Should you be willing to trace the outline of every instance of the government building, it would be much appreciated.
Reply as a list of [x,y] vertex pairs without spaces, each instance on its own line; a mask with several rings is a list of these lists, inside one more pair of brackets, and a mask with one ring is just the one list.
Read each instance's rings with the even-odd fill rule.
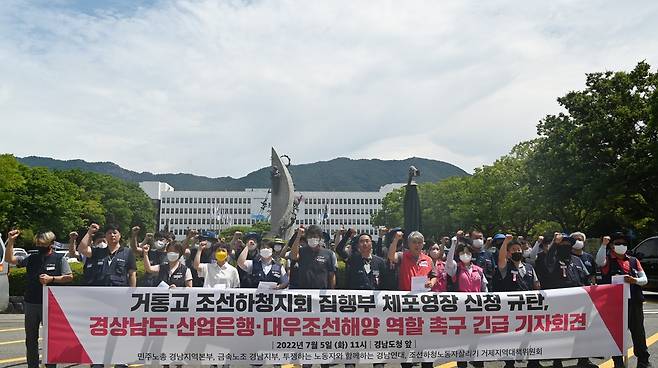
[[[242,191],[177,191],[167,183],[149,181],[138,184],[153,201],[158,211],[157,221],[159,231],[167,227],[175,234],[177,239],[184,239],[187,229],[210,230],[219,231],[235,225],[252,225],[259,221],[269,221],[270,195],[268,189],[246,189]],[[371,223],[371,216],[381,210],[384,196],[394,190],[403,187],[402,182],[382,186],[378,191],[368,192],[333,192],[301,191],[295,192],[295,198],[299,203],[295,226],[317,224],[331,234],[342,226],[356,229],[358,233],[363,232],[368,233],[377,239],[377,229]]]

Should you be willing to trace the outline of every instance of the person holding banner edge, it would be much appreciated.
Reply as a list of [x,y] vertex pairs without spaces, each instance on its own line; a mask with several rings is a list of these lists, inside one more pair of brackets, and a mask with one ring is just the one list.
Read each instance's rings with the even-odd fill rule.
[[[596,263],[601,269],[603,285],[612,283],[612,276],[619,275],[624,275],[624,282],[630,284],[631,296],[628,302],[628,327],[631,333],[634,355],[638,358],[637,368],[649,368],[653,366],[649,361],[650,356],[646,343],[646,335],[644,325],[644,317],[643,306],[644,298],[641,287],[648,283],[647,277],[638,259],[626,254],[629,241],[628,236],[620,232],[616,232],[609,237],[604,237],[600,248],[596,256]],[[625,367],[622,356],[613,356],[614,368]]]
[[[38,250],[37,254],[32,254],[24,258],[14,256],[14,243],[20,234],[20,230],[13,230],[8,233],[8,239],[5,250],[5,261],[11,264],[27,268],[24,304],[25,320],[25,339],[27,363],[29,368],[39,368],[39,351],[38,347],[39,327],[43,320],[42,310],[43,300],[42,286],[47,285],[70,283],[73,279],[72,271],[63,255],[54,252],[52,247],[55,240],[55,234],[50,231],[41,232],[35,236],[34,241]],[[56,364],[46,364],[46,367],[56,367]]]

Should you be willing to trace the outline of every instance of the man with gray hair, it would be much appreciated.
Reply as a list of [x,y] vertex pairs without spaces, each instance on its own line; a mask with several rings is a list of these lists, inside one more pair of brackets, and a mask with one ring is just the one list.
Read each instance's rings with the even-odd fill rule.
[[[425,278],[425,287],[428,291],[436,284],[437,279],[434,273],[433,261],[430,257],[422,252],[424,244],[424,237],[420,232],[416,231],[411,232],[407,238],[408,249],[403,252],[396,251],[404,235],[402,231],[396,231],[388,250],[388,258],[390,263],[397,266],[399,271],[398,276],[398,290],[403,291],[411,291],[412,282],[412,278],[421,277]],[[433,368],[433,362],[422,362],[422,368]],[[413,366],[413,363],[401,363],[402,368],[409,368]]]
[[433,287],[437,280],[433,272],[433,263],[431,258],[422,252],[424,244],[424,237],[420,232],[416,231],[411,232],[407,239],[408,250],[401,252],[397,251],[399,243],[403,236],[403,231],[397,231],[394,236],[388,251],[388,258],[390,263],[395,265],[399,268],[398,285],[398,290],[403,291],[410,291],[413,277],[423,276],[427,278],[425,285],[426,289]]

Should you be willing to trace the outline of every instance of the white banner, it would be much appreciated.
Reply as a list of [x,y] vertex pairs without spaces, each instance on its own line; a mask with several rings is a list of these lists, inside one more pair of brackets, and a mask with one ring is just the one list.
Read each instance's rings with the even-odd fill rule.
[[383,362],[523,360],[621,355],[625,345],[627,306],[624,289],[628,285],[604,285],[599,286],[530,292],[486,293],[431,293],[341,290],[289,290],[266,292],[253,289],[216,290],[199,288],[179,289],[101,287],[44,287],[45,360],[49,363],[142,363],[251,364],[300,363],[370,363]]

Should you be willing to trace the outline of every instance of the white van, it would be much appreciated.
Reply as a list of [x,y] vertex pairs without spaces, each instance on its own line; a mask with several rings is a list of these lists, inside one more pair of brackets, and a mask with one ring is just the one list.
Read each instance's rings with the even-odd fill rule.
[[8,277],[9,267],[8,263],[4,261],[5,250],[5,246],[4,242],[2,238],[2,234],[0,234],[0,311],[4,311],[8,308],[9,300],[9,286]]

